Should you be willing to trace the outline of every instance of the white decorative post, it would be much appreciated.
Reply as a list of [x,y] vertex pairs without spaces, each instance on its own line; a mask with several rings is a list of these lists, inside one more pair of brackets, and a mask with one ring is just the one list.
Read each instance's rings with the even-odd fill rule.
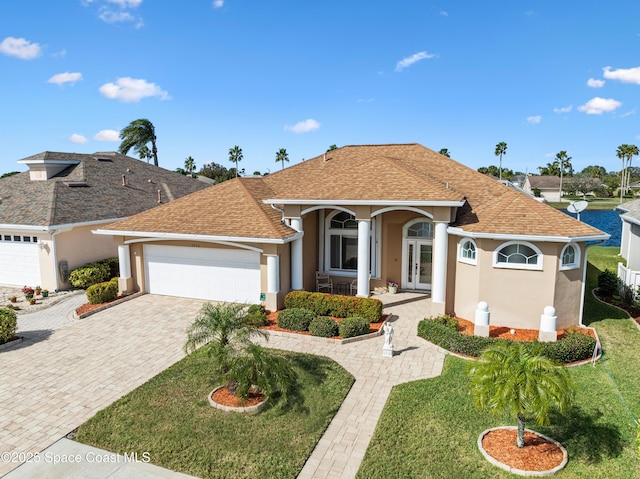
[[557,340],[557,319],[556,312],[555,308],[551,306],[546,306],[540,320],[539,341],[552,342]]
[[357,296],[362,297],[368,297],[370,292],[369,285],[370,263],[370,240],[369,235],[370,225],[370,221],[358,219],[357,221],[358,229],[358,248],[357,271]]
[[446,297],[446,274],[447,264],[448,236],[447,232],[448,222],[435,222],[433,254],[433,268],[432,289],[431,293],[432,297],[432,313],[444,313],[444,305]]
[[278,293],[280,289],[279,270],[279,256],[274,254],[274,255],[266,255],[267,263],[267,293]]
[[[303,257],[302,238],[298,238],[292,242],[291,247],[291,288],[294,290],[303,290]],[[302,232],[302,218],[291,218],[291,227],[297,231]]]
[[389,321],[386,321],[383,326],[384,333],[385,335],[385,339],[383,349],[383,357],[393,357],[393,346],[392,342],[394,331],[393,327]]
[[133,284],[131,273],[130,249],[129,245],[118,245],[119,274],[118,285],[119,294],[120,293],[128,292]]
[[475,314],[474,331],[474,335],[478,336],[489,337],[490,333],[490,313],[488,303],[482,301],[478,303],[477,308]]

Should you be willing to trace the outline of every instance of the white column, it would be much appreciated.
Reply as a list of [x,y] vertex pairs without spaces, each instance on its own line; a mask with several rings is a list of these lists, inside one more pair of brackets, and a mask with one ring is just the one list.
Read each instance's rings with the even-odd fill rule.
[[130,248],[129,245],[118,245],[118,254],[119,264],[120,278],[125,279],[131,278]]
[[358,219],[358,250],[357,273],[357,296],[362,297],[368,297],[370,292],[369,286],[370,264],[370,237],[369,233],[370,229],[370,220],[362,220]]
[[267,263],[267,293],[278,293],[280,289],[279,268],[279,255],[266,255]]
[[[303,260],[302,237],[293,241],[291,245],[291,288],[294,290],[303,290]],[[290,223],[291,227],[297,231],[302,232],[302,218],[291,218]]]
[[447,228],[449,223],[443,222],[435,222],[433,261],[432,297],[432,302],[439,303],[444,303],[446,295],[446,277],[447,261],[448,239]]

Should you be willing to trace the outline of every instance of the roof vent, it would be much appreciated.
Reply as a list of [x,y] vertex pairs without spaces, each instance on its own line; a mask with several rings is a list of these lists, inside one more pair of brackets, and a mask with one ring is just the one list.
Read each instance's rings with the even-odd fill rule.
[[157,191],[157,202],[159,205],[162,201],[161,200],[161,191],[159,188]]
[[122,186],[127,186],[128,183],[127,182],[126,175],[123,174],[122,177]]
[[113,162],[113,159],[104,157],[96,157],[97,160],[101,162]]
[[69,187],[87,187],[89,186],[86,182],[82,181],[71,181],[67,182],[64,182],[65,185]]

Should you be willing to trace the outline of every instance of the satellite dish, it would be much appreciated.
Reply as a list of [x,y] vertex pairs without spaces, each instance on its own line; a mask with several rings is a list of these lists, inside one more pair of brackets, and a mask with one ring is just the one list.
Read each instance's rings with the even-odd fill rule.
[[573,202],[567,207],[567,211],[577,214],[585,210],[588,206],[588,202],[586,201],[579,201],[577,202]]

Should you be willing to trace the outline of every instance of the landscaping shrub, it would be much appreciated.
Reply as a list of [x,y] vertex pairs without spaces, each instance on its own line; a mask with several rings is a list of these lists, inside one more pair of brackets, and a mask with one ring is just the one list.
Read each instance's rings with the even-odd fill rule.
[[459,329],[458,319],[454,316],[445,314],[440,316],[428,318],[435,322],[443,325],[454,331],[458,331]]
[[266,311],[263,305],[259,304],[254,304],[248,307],[247,314],[247,318],[248,322],[252,325],[259,326],[264,326],[268,325],[268,320],[267,316]]
[[0,308],[0,344],[5,343],[13,339],[15,335],[17,327],[17,318],[16,314],[14,310],[9,308]]
[[324,316],[320,316],[311,321],[309,327],[309,331],[313,336],[324,337],[330,338],[338,335],[338,329],[339,331],[338,323],[333,319],[329,317]]
[[350,317],[342,320],[338,325],[339,335],[344,339],[352,337],[358,336],[369,333],[370,328],[370,324],[369,320],[361,317]]
[[112,278],[110,269],[108,265],[104,263],[91,263],[71,271],[68,281],[75,287],[83,289],[86,289],[93,285],[107,281]]
[[607,269],[606,269],[598,275],[598,286],[603,293],[609,296],[616,294],[618,289],[619,279],[615,273]]
[[308,309],[320,316],[330,316],[342,318],[351,317],[362,317],[366,319],[370,322],[376,322],[381,319],[383,305],[378,299],[368,298],[363,298],[322,293],[309,292],[303,291],[294,291],[287,294],[285,298],[285,308],[303,308]]
[[308,309],[302,308],[290,308],[284,310],[279,313],[277,323],[280,328],[296,331],[308,331],[310,323],[316,318],[317,314]]
[[571,334],[560,340],[555,342],[542,343],[544,354],[557,362],[565,364],[586,359],[590,359],[593,355],[594,350],[596,346],[596,340],[589,335],[579,334]]
[[107,258],[96,262],[96,264],[100,264],[105,265],[109,268],[109,274],[108,278],[110,279],[114,278],[119,277],[119,261],[117,257],[110,257],[112,258]]
[[619,284],[619,294],[621,298],[622,302],[625,306],[633,306],[636,301],[636,293],[632,287],[621,282]]
[[117,296],[118,290],[118,281],[116,277],[110,281],[100,283],[89,286],[86,291],[87,298],[90,304],[99,304],[108,302],[112,300]]

